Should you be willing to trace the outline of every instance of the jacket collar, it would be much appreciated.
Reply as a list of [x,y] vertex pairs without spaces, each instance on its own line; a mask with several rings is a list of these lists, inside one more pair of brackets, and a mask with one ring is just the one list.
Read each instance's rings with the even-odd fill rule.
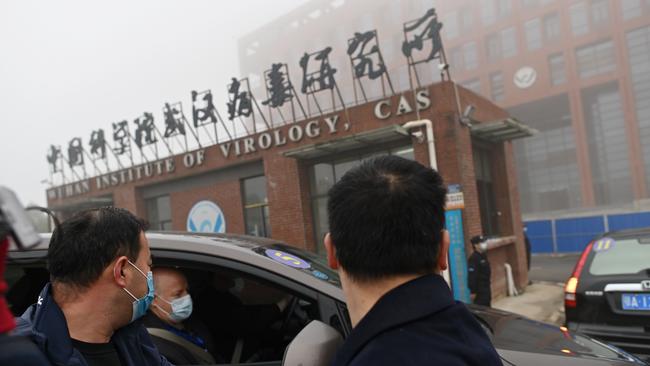
[[379,299],[371,309],[356,326],[339,351],[336,357],[335,365],[346,365],[375,337],[383,332],[431,315],[455,304],[448,285],[441,276],[433,274],[422,276],[399,286],[391,290]]
[[48,283],[42,290],[38,297],[37,303],[28,308],[21,317],[21,323],[25,322],[31,331],[31,337],[39,347],[40,349],[44,351],[52,362],[57,365],[86,365],[85,361],[78,351],[73,348],[64,314],[53,298],[51,290],[51,284]]

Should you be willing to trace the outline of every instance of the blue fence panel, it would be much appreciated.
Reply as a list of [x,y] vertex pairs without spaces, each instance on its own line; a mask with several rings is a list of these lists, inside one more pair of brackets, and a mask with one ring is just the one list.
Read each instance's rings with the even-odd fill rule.
[[608,215],[607,219],[608,219],[609,231],[628,229],[650,227],[650,212],[642,212],[640,213],[619,214],[615,215]]
[[524,223],[526,230],[526,234],[530,241],[531,245],[531,253],[552,253],[554,250],[553,245],[552,224],[552,220],[540,220],[538,221],[529,221]]
[[558,252],[581,252],[588,243],[597,236],[602,234],[605,229],[603,216],[586,217],[565,219],[560,219],[556,220],[556,229]]

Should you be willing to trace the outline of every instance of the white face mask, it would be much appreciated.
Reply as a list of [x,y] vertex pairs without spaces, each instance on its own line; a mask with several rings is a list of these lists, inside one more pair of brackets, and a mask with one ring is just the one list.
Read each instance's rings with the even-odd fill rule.
[[177,322],[181,322],[187,319],[191,315],[193,308],[193,302],[191,297],[188,293],[186,295],[176,299],[169,301],[157,295],[158,298],[167,303],[171,305],[172,311],[171,313],[159,306],[155,305],[156,307],[168,315],[172,321]]

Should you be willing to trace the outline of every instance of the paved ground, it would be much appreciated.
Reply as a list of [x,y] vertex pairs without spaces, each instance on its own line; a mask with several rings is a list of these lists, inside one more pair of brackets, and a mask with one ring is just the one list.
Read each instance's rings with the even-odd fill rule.
[[578,259],[580,254],[557,254],[551,255],[543,254],[533,255],[531,259],[531,266],[529,274],[529,279],[534,282],[545,281],[543,282],[563,283],[568,279]]
[[499,309],[519,314],[532,319],[543,322],[558,325],[563,325],[565,319],[564,315],[563,300],[563,286],[555,283],[541,282],[531,284],[526,288],[524,293],[514,297],[508,297],[493,301],[492,307]]

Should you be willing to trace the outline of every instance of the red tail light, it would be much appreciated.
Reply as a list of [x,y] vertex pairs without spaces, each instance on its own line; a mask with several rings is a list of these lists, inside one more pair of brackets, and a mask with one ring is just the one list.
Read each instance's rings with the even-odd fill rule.
[[577,263],[571,276],[566,283],[565,288],[565,307],[569,308],[574,308],[577,306],[576,297],[576,292],[579,282],[579,278],[581,274],[587,258],[590,252],[594,242],[590,242],[583,252]]

